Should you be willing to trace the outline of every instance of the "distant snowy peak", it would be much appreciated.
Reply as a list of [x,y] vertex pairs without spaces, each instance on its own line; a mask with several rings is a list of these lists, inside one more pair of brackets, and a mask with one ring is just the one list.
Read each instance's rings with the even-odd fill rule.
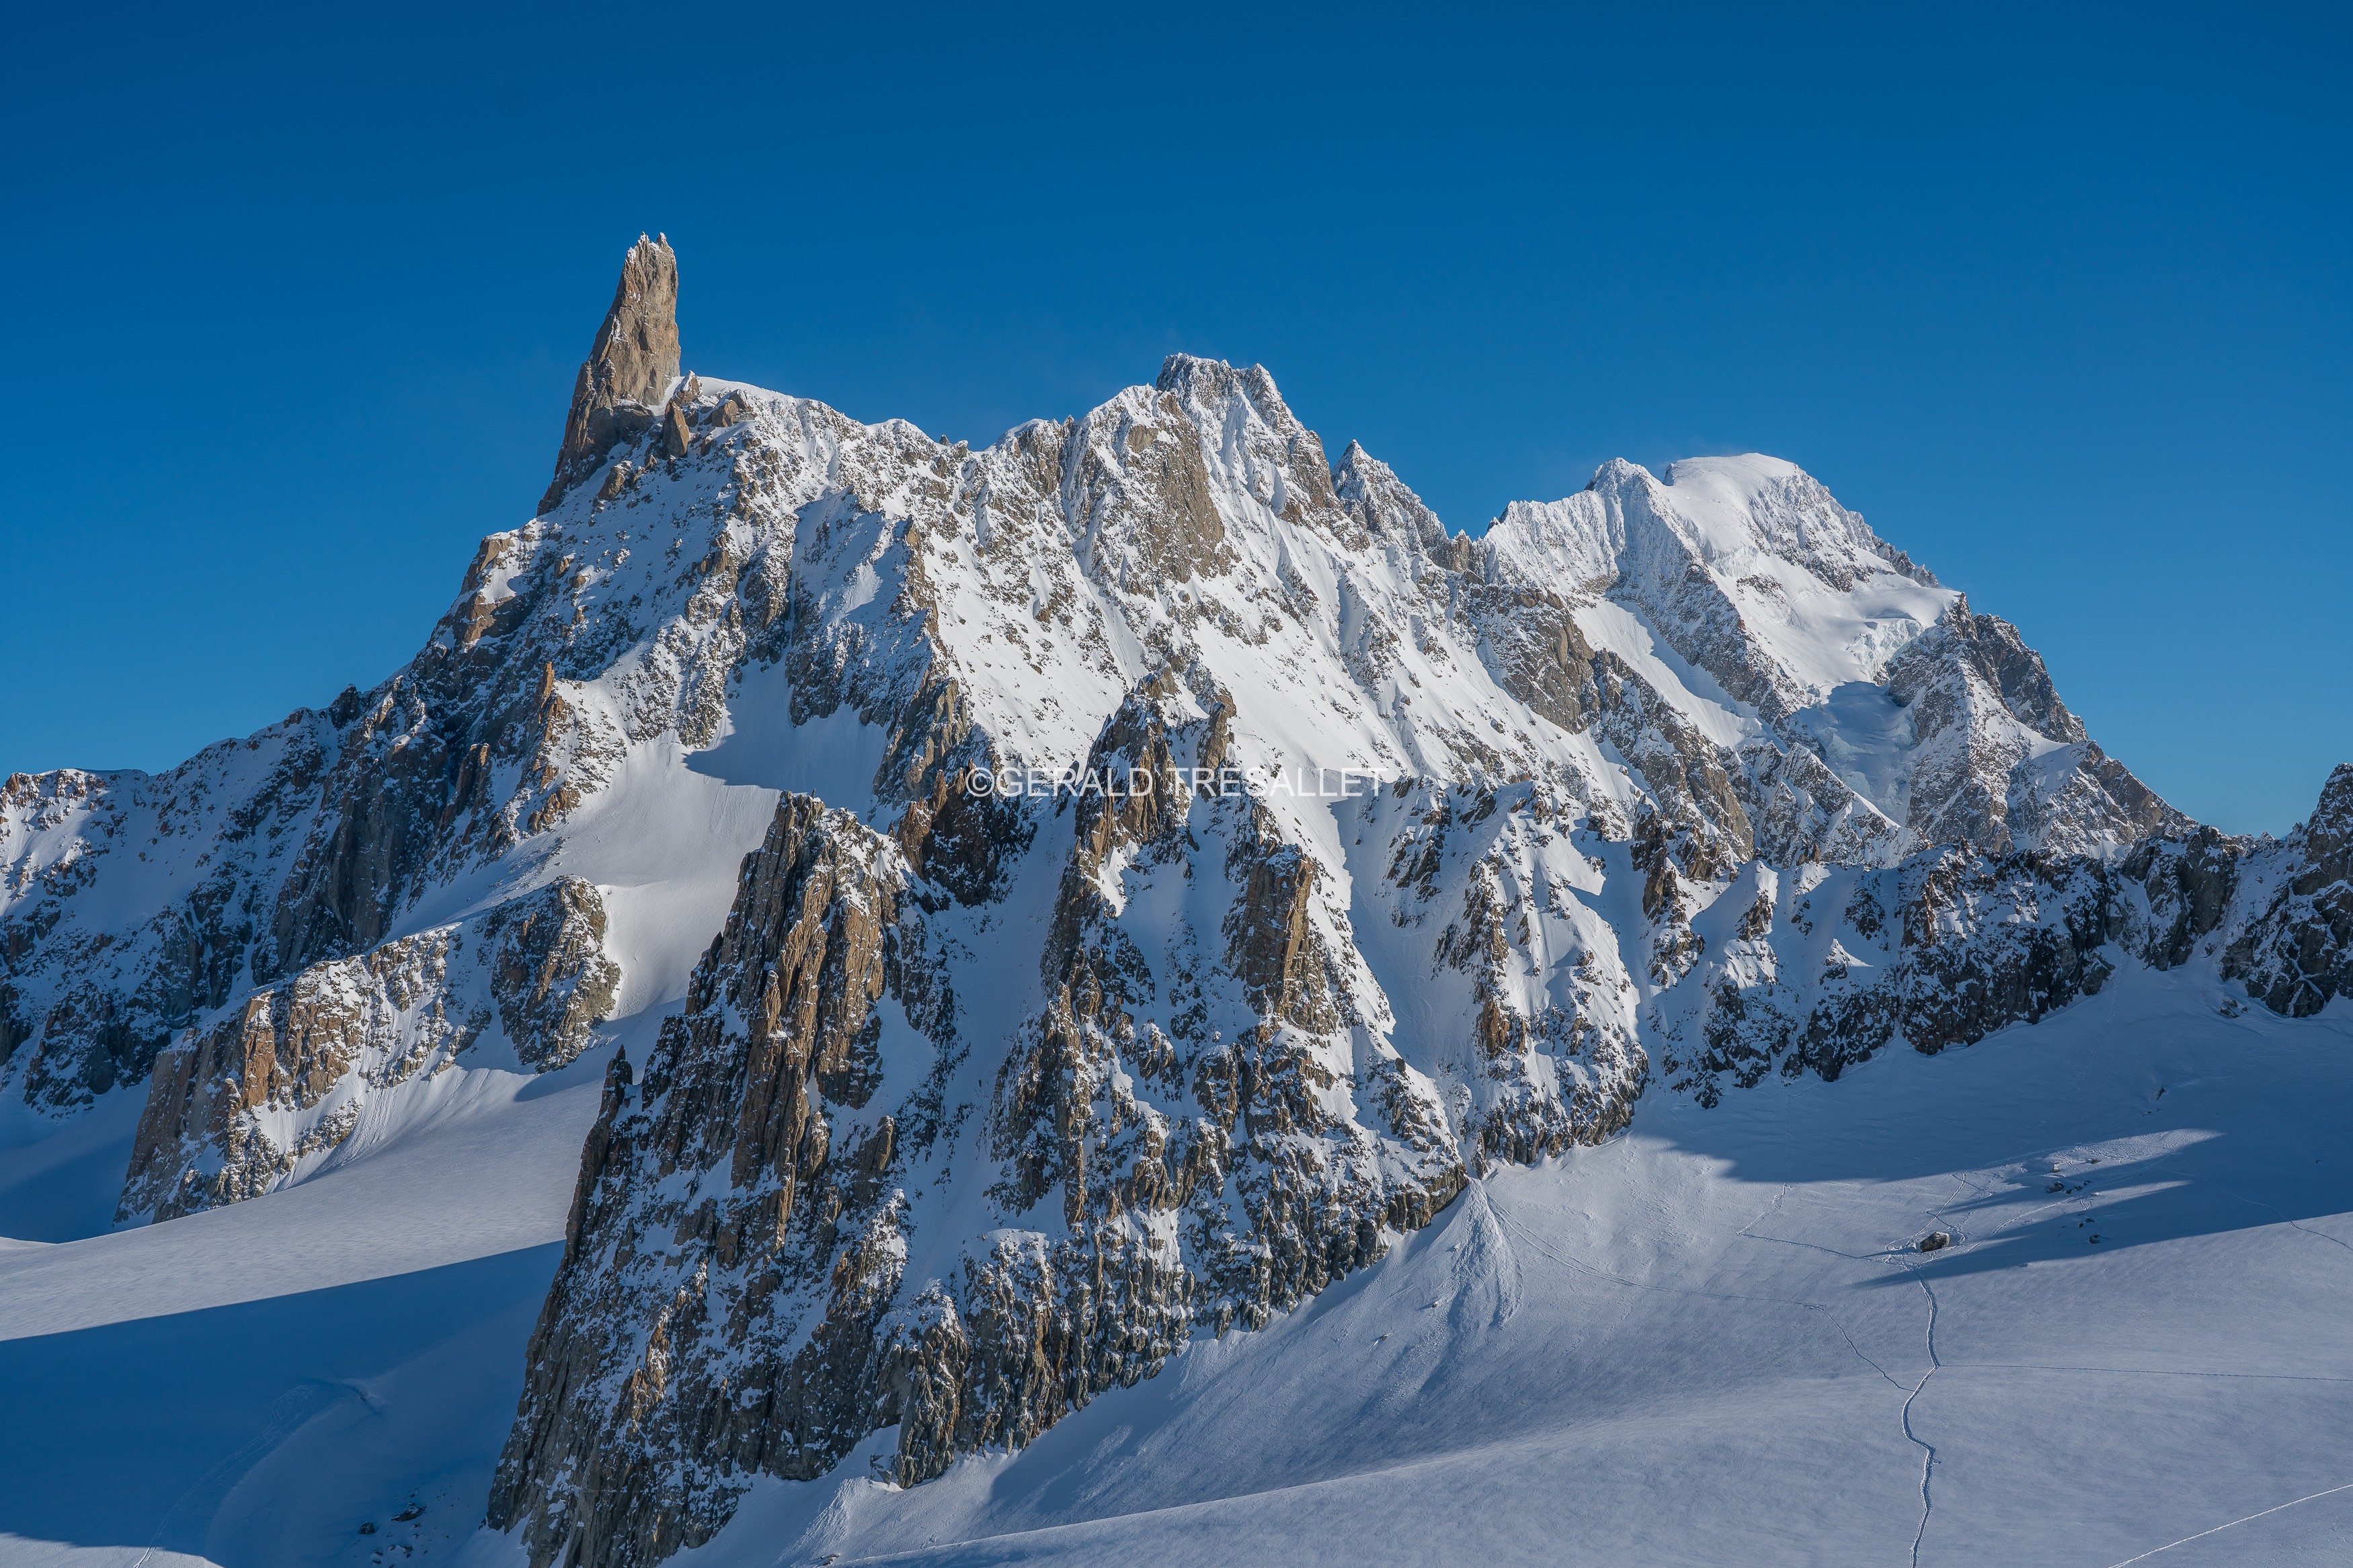
[[2095,746],[2056,693],[2042,660],[2007,622],[1979,615],[1793,464],[1757,455],[1678,460],[1661,479],[1623,459],[1603,464],[1585,491],[1559,501],[1510,506],[1485,539],[1491,576],[1563,584],[1630,613],[1623,621],[1596,613],[1589,622],[1598,645],[1659,655],[1683,681],[1682,706],[1705,728],[1768,733],[1780,747],[1809,751],[1873,810],[1904,831],[1901,847],[1962,841],[1996,853],[2016,846],[2097,852],[2189,823]]
[[[1697,521],[1711,538],[1724,542],[1724,554],[1735,557],[1760,544],[1767,554],[1804,566],[1834,588],[1846,589],[1861,577],[1889,569],[1926,586],[1936,586],[1934,575],[1873,533],[1861,515],[1842,508],[1820,482],[1793,464],[1761,454],[1683,458],[1670,464],[1662,485],[1677,512]],[[1643,477],[1638,466],[1612,464]]]
[[1641,466],[1617,459],[1602,465],[1584,492],[1550,503],[1513,503],[1491,529],[1485,541],[1498,574],[1606,595],[1637,610],[1683,657],[1715,678],[1732,699],[1768,722],[1819,701],[1843,683],[1877,681],[1895,652],[1932,624],[1956,595],[1884,542],[1802,469],[1777,458],[1753,456],[1679,460],[1663,483]]
[[1844,510],[1820,483],[1792,463],[1758,454],[1681,459],[1670,465],[1663,481],[1641,465],[1616,458],[1600,465],[1584,491],[1557,502],[1512,502],[1489,535],[1514,558],[1583,568],[1588,579],[1617,577],[1632,552],[1642,560],[1655,548],[1697,561],[1736,581],[1750,574],[1763,558],[1801,567],[1835,591],[1850,591],[1859,578],[1888,570],[1932,588],[1936,579],[1873,533],[1860,515]]

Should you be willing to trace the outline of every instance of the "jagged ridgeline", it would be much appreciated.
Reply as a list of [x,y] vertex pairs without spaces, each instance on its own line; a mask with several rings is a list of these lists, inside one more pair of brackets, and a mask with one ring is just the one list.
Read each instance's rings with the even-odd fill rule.
[[981,449],[682,369],[670,247],[641,238],[582,370],[541,515],[486,542],[423,650],[387,680],[157,774],[57,772],[0,788],[0,1052],[6,1092],[57,1118],[126,1096],[143,1105],[121,1223],[147,1223],[263,1194],[319,1170],[377,1101],[472,1068],[540,1072],[607,1052],[606,1090],[488,1514],[543,1564],[648,1564],[714,1532],[757,1476],[816,1477],[886,1426],[897,1480],[918,1483],[972,1449],[1020,1444],[1103,1391],[1150,1375],[1193,1336],[1254,1327],[1366,1263],[1498,1162],[1530,1162],[1625,1127],[1646,1087],[1711,1101],[1776,1072],[1836,1075],[1892,1044],[1937,1051],[2094,993],[2124,965],[2202,966],[2222,1003],[2306,1016],[2353,984],[2353,767],[2287,840],[2230,838],[2185,820],[2095,746],[2011,626],[1974,610],[1791,465],[1758,456],[1603,467],[1577,496],[1509,508],[1481,540],[1450,533],[1388,468],[1352,444],[1335,465],[1263,372],[1182,356],[1082,418],[1027,424]]

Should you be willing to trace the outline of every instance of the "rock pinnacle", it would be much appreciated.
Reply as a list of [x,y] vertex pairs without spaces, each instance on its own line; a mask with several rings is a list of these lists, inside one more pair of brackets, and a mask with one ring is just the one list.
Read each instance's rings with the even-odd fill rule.
[[676,319],[678,276],[675,256],[665,237],[649,238],[641,234],[626,256],[614,299],[577,377],[554,478],[539,506],[543,513],[554,508],[572,486],[593,472],[614,444],[658,424],[661,404],[681,366],[681,351]]

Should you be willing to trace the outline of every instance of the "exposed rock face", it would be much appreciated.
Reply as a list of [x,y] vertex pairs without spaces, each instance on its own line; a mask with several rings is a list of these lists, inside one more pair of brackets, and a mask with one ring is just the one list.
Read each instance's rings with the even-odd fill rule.
[[[600,467],[613,445],[652,428],[663,419],[667,395],[681,369],[681,352],[676,316],[679,280],[675,256],[664,237],[649,239],[642,235],[627,254],[615,298],[578,374],[554,477],[538,510],[543,513],[554,509],[569,489]],[[682,456],[683,421],[673,416],[680,445],[670,455]]]
[[[63,1115],[145,1079],[156,1054],[185,1029],[217,1020],[254,986],[275,984],[320,963],[367,951],[406,927],[410,910],[427,890],[484,866],[526,868],[554,849],[570,812],[604,786],[633,743],[707,743],[725,716],[723,688],[745,656],[775,655],[791,528],[775,557],[744,543],[743,518],[759,507],[754,479],[712,514],[708,481],[691,507],[716,536],[684,571],[659,549],[576,551],[542,524],[486,540],[448,612],[417,658],[372,691],[346,690],[323,710],[303,710],[243,742],[221,742],[165,774],[61,773],[12,776],[0,789],[0,1080],[35,1107]],[[662,279],[675,276],[664,247],[638,247],[598,352],[617,384],[646,385]]]
[[2046,861],[2026,855],[1991,861],[1970,847],[1933,851],[1893,869],[1798,868],[1793,876],[1755,867],[1718,900],[1697,932],[1704,956],[1677,986],[1651,1005],[1668,1082],[1712,1105],[1727,1088],[1749,1088],[1774,1068],[1834,1078],[1900,1037],[1925,1053],[1975,1041],[2006,1024],[2034,1019],[2102,986],[2115,968],[2106,949],[2126,921],[2114,879],[2097,860]]
[[164,1219],[266,1193],[291,1175],[301,1160],[332,1148],[354,1128],[365,1090],[387,1086],[463,1051],[488,1023],[486,1016],[451,1012],[446,988],[457,932],[447,928],[385,944],[363,957],[317,964],[281,985],[253,993],[238,1013],[159,1056],[117,1218]]
[[375,1096],[470,1065],[551,1068],[591,1048],[617,1006],[661,1027],[641,1064],[615,1064],[491,1509],[543,1563],[647,1563],[715,1530],[755,1475],[815,1476],[879,1427],[896,1426],[892,1473],[914,1483],[978,1446],[1022,1443],[1100,1392],[1149,1375],[1195,1334],[1257,1326],[1377,1257],[1482,1173],[1622,1129],[1651,1075],[1708,1101],[1773,1072],[1837,1075],[1892,1043],[1938,1050],[2069,1004],[2129,965],[2211,965],[2298,1016],[2345,991],[2351,773],[2288,842],[2234,840],[2183,822],[2094,746],[2011,626],[1971,610],[1791,466],[1758,457],[1604,467],[1578,497],[1510,509],[1479,542],[1451,534],[1392,471],[1354,445],[1335,467],[1263,372],[1181,356],[1082,418],[1025,425],[980,450],[739,384],[677,378],[674,261],[641,241],[586,368],[543,515],[486,541],[425,648],[387,679],[160,775],[56,773],[0,786],[0,1085],[58,1115],[153,1079],[122,1215],[151,1219],[253,1195],[318,1168]]
[[[567,1554],[575,1562],[652,1561],[704,1538],[725,1516],[744,1473],[818,1474],[873,1424],[876,1340],[906,1258],[896,1173],[921,1165],[938,1140],[954,999],[937,991],[904,857],[892,841],[806,796],[786,795],[761,850],[746,860],[736,904],[638,1079],[617,1057],[586,1155],[557,1279],[530,1351],[531,1382],[491,1498],[491,1519],[500,1528],[522,1519],[536,1558]],[[886,1106],[874,1099],[886,1079],[914,1092]]]
[[610,1015],[620,978],[619,969],[603,952],[608,924],[600,897],[591,885],[565,877],[534,895],[501,906],[484,921],[485,934],[495,940],[490,984],[501,1022],[521,1061],[540,1069],[563,1066],[578,1057],[590,1042],[593,1026]]
[[[198,1017],[227,1005],[249,984],[249,959],[269,920],[269,896],[311,826],[333,732],[317,715],[300,714],[247,741],[216,745],[162,779],[135,773],[14,775],[0,789],[0,1068],[28,1104],[66,1114],[121,1086],[143,1082],[155,1053]],[[136,878],[160,861],[173,870],[142,879],[162,896],[128,901],[97,920],[87,914],[92,893]]]
[[[1258,801],[1194,791],[1189,770],[1220,766],[1224,717],[1164,672],[1123,705],[1089,756],[1088,772],[1149,789],[1080,795],[1040,826],[1039,850],[1065,856],[1041,974],[1044,998],[992,1073],[938,978],[987,926],[916,877],[898,844],[807,798],[787,795],[689,999],[637,1080],[617,1073],[586,1159],[566,1257],[532,1350],[532,1381],[491,1498],[493,1525],[521,1524],[536,1557],[602,1563],[650,1562],[715,1531],[754,1474],[816,1477],[878,1425],[898,1424],[897,1478],[913,1484],[985,1444],[1020,1444],[1102,1390],[1152,1374],[1196,1330],[1258,1325],[1384,1251],[1386,1234],[1427,1221],[1465,1176],[1434,1088],[1391,1051],[1368,1064],[1360,1083],[1378,1107],[1351,1118],[1334,1092],[1356,1075],[1340,1035],[1359,980],[1336,960],[1315,862],[1282,840]],[[1123,924],[1144,878],[1197,889],[1223,917],[1171,931]],[[967,1234],[927,1194],[977,1181],[1008,1225]],[[1198,868],[1204,845],[1222,845],[1222,876]],[[1106,892],[1110,867],[1128,867],[1124,900]]]
[[[117,1216],[119,1221],[165,1219],[264,1194],[290,1180],[305,1161],[332,1152],[355,1127],[374,1095],[470,1060],[507,1060],[545,1069],[576,1058],[611,1005],[618,971],[600,949],[607,921],[595,889],[569,878],[470,920],[385,942],[359,956],[314,963],[281,984],[252,992],[229,1014],[157,1057]],[[501,1058],[476,1047],[502,1028],[508,1053]]]
[[2261,910],[2232,941],[2224,957],[2224,972],[2243,980],[2250,995],[2274,1011],[2292,1016],[2309,1016],[2336,996],[2353,994],[2353,764],[2340,764],[2330,774],[2314,814],[2287,841],[2286,864],[2256,885],[2253,897],[2263,900]]
[[1907,824],[1922,842],[1967,842],[1995,855],[2017,847],[2080,853],[2155,834],[2183,835],[2195,826],[2098,749],[2056,694],[2039,655],[2025,647],[2013,626],[1993,616],[1976,615],[1957,597],[1936,625],[1905,648],[1888,670],[1888,690],[1907,708],[1918,751],[1909,770]]
[[1786,1075],[1810,1069],[1830,1079],[1898,1040],[1926,1054],[1965,1044],[2100,991],[2122,963],[2165,970],[2203,960],[2275,1013],[2306,1016],[2353,984],[2353,885],[2345,846],[2353,840],[2353,765],[2336,771],[2311,821],[2287,840],[2231,839],[2201,826],[2180,837],[2147,838],[2120,858],[2020,852],[1993,858],[1965,844],[1924,853],[1894,868],[1753,866],[1732,883],[1694,931],[1704,957],[1677,987],[1651,1001],[1645,1020],[1671,1086],[1714,1104],[1726,1088],[1748,1088],[1776,1068]]

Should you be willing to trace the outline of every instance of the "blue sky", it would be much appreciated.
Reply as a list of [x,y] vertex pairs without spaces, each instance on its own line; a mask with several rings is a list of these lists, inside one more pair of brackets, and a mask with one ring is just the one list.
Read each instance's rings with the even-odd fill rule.
[[14,415],[0,491],[0,770],[161,765],[389,673],[422,643],[482,534],[525,521],[547,478],[569,389],[631,237],[665,229],[680,251],[688,365],[981,441],[1026,417],[1081,413],[1180,349],[1265,365],[1332,450],[1361,438],[1459,528],[1581,487],[1597,461],[1759,449],[1800,462],[1895,542],[2025,632],[2096,738],[2186,811],[2232,830],[2285,830],[2353,749],[2353,374],[2346,22],[2325,8],[1624,7],[1604,12],[1183,5],[1144,8],[456,10],[27,12],[0,68]]

